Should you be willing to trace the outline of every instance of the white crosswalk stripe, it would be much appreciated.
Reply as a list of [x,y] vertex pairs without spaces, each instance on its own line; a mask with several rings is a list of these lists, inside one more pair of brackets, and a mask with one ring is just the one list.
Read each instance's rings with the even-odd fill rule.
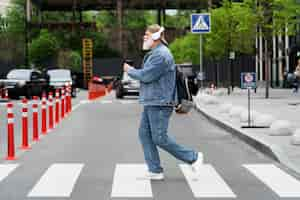
[[129,197],[135,198],[139,197],[140,198],[144,197],[147,198],[152,197],[152,190],[150,180],[146,180],[141,178],[145,176],[145,175],[147,171],[147,166],[143,164],[118,164],[116,166],[113,183],[111,197],[114,198],[131,198]]
[[71,193],[84,165],[82,164],[53,164],[53,165],[49,167],[49,168],[34,187],[30,193],[29,192],[28,197],[70,197]]
[[20,165],[17,164],[1,164],[0,167],[0,182],[2,181],[12,172]]
[[251,164],[247,165],[242,165],[247,169],[265,184],[275,192],[278,196],[287,198],[291,198],[300,197],[300,181],[299,181],[288,174],[274,165],[272,164]]
[[236,196],[232,191],[230,188],[222,178],[212,166],[206,164],[202,166],[201,171],[196,173],[192,171],[190,166],[186,165],[180,165],[181,170],[185,177],[193,193],[195,198],[236,198]]
[[[84,166],[82,163],[53,163],[44,173],[29,193],[27,197],[46,197],[66,198],[70,197],[72,193]],[[150,180],[143,178],[147,172],[147,166],[144,164],[117,164],[114,172],[114,176],[112,182],[111,198],[153,198],[152,186]],[[182,181],[186,180],[186,183],[189,187],[195,198],[237,198],[237,197],[228,184],[215,169],[211,164],[203,164],[201,171],[196,173],[191,170],[190,166],[183,164],[179,166],[183,174]],[[260,181],[268,187],[280,197],[283,198],[300,198],[300,181],[290,175],[284,171],[272,164],[245,164],[244,167]],[[9,175],[18,168],[19,164],[0,164],[0,182],[6,179],[9,181]],[[168,184],[168,180],[166,180],[163,184]]]

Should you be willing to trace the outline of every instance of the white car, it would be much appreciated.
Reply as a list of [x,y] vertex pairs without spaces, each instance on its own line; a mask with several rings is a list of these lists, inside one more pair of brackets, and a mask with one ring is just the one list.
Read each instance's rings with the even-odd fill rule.
[[51,69],[53,70],[48,70],[47,73],[49,77],[49,87],[51,91],[55,91],[55,90],[63,87],[69,85],[71,85],[72,90],[71,93],[72,97],[76,97],[76,90],[74,82],[72,79],[71,71],[67,69]]

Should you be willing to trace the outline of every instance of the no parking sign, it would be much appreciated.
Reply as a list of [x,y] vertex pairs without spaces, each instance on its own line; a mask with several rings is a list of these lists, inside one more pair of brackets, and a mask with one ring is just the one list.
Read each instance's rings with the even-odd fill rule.
[[256,73],[252,72],[247,72],[245,73],[241,73],[241,88],[244,89],[255,89],[257,87],[256,82]]

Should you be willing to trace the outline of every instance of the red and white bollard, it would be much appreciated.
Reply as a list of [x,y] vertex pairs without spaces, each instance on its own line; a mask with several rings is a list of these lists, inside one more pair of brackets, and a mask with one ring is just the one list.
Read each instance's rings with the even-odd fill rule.
[[38,141],[39,139],[39,130],[38,132],[39,128],[38,130],[39,125],[38,124],[38,98],[39,97],[35,96],[33,98],[34,101],[32,106],[33,110],[33,141]]
[[70,85],[69,89],[70,93],[69,100],[69,112],[72,112],[72,85]]
[[30,148],[28,142],[28,101],[25,97],[23,100],[22,98],[22,144],[21,149],[25,150]]
[[66,113],[69,114],[70,112],[70,100],[71,94],[69,93],[71,93],[70,89],[70,85],[68,84],[66,87],[66,92],[67,90],[66,97]]
[[47,102],[46,95],[47,94],[43,93],[42,98],[42,134],[44,134],[44,136],[47,132]]
[[51,92],[49,92],[49,99],[48,103],[49,107],[48,106],[49,110],[49,128],[50,130],[53,129],[54,125],[53,116],[53,93]]
[[8,148],[6,160],[15,160],[15,151],[14,134],[14,120],[13,107],[13,103],[9,102],[8,104],[7,102],[7,118],[8,122],[7,127],[7,132],[8,144],[7,148]]
[[57,88],[55,94],[56,99],[55,102],[56,100],[55,105],[55,121],[56,125],[59,123],[60,119],[60,114],[59,109],[60,111],[60,104],[59,106],[60,101],[59,96],[59,91]]
[[61,90],[61,119],[64,119],[65,115],[65,90],[63,87]]
[[55,120],[56,126],[60,121],[60,111],[59,113],[60,108],[60,104],[59,91],[60,90],[56,89],[55,96],[56,96],[55,105]]

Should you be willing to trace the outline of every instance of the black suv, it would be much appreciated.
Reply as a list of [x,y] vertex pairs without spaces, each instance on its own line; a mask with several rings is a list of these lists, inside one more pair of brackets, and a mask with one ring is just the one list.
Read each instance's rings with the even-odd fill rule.
[[9,98],[19,98],[20,96],[24,96],[28,98],[30,98],[34,96],[39,96],[41,97],[43,92],[46,92],[48,88],[48,82],[44,75],[40,71],[31,69],[13,69],[7,74],[6,79],[1,79],[0,82],[0,88],[3,89],[7,89]]

